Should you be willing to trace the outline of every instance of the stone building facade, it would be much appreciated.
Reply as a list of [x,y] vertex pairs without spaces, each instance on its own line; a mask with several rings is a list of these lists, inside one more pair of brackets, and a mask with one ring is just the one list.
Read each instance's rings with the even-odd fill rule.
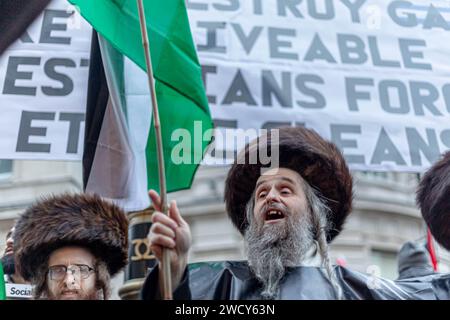
[[[353,211],[346,223],[344,230],[331,245],[331,258],[334,263],[340,263],[359,271],[371,273],[394,279],[397,275],[397,265],[396,254],[405,241],[425,238],[426,228],[414,201],[415,190],[417,182],[417,175],[394,173],[371,173],[355,172],[354,176],[355,180],[355,199]],[[226,214],[223,199],[224,183],[227,171],[226,167],[210,167],[199,168],[192,189],[170,194],[169,199],[177,199],[182,214],[190,224],[193,236],[193,244],[190,258],[190,262],[212,260],[235,260],[244,259],[245,255],[242,238],[232,225]],[[20,213],[38,198],[48,194],[82,190],[81,162],[31,161],[18,161],[0,160],[0,249],[3,253],[6,233]],[[437,247],[440,264],[440,271],[449,272],[450,256],[444,249]],[[113,280],[113,298],[119,298],[117,291],[123,283],[123,273]]]

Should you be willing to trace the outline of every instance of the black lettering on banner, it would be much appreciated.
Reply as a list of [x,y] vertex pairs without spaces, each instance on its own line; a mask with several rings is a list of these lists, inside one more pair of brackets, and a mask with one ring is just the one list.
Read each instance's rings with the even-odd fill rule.
[[384,162],[392,162],[397,165],[401,165],[405,166],[406,163],[402,156],[400,152],[390,138],[383,127],[377,140],[375,150],[372,156],[371,164],[381,164]]
[[291,72],[281,72],[281,85],[278,85],[277,81],[274,76],[272,71],[267,70],[262,70],[262,95],[263,93],[262,102],[262,106],[272,106],[272,96],[274,95],[279,103],[282,107],[286,107],[293,108],[292,99],[292,93]]
[[8,60],[8,64],[6,74],[3,90],[3,94],[24,95],[35,96],[37,88],[29,86],[16,86],[16,80],[31,80],[34,73],[23,71],[18,71],[20,65],[40,65],[41,57],[26,57],[10,56]]
[[442,90],[445,103],[447,112],[450,114],[450,84],[447,84],[443,86]]
[[426,29],[440,28],[444,30],[449,31],[450,29],[450,25],[447,21],[441,14],[439,10],[431,4],[430,5],[427,14],[427,15],[423,23],[423,28]]
[[348,34],[338,34],[337,37],[338,45],[342,64],[362,64],[366,63],[368,59],[368,55],[365,51],[365,45],[363,40],[356,35]]
[[319,12],[318,8],[317,10],[316,0],[308,0],[308,12],[311,17],[316,19],[319,20],[330,20],[334,19],[335,15],[335,8],[333,4],[333,0],[323,0],[325,8],[324,12]]
[[352,139],[348,138],[345,138],[341,135],[348,134],[361,134],[361,125],[343,125],[333,124],[330,126],[331,132],[331,141],[335,143],[338,147],[344,154],[345,159],[351,164],[365,164],[365,159],[364,155],[348,155],[343,151],[347,148],[353,148],[357,149],[358,147],[357,140]]
[[437,116],[443,116],[434,103],[439,99],[439,93],[436,87],[431,84],[432,83],[417,81],[410,81],[411,99],[414,107],[415,115],[424,116],[425,114],[424,108],[426,107],[432,115]]
[[[409,102],[407,89],[404,83],[400,81],[394,80],[384,80],[379,83],[379,97],[381,106],[383,110],[389,113],[394,114],[408,114],[410,111],[410,106]],[[397,106],[392,105],[392,100],[389,93],[392,93],[395,92],[398,99],[399,105]]]
[[277,1],[278,9],[278,14],[281,16],[287,16],[288,12],[295,17],[300,18],[305,18],[297,7],[303,0],[279,0]]
[[450,23],[445,19],[440,10],[440,8],[435,7],[431,2],[426,9],[426,17],[422,20],[421,18],[423,10],[418,11],[418,10],[414,8],[414,4],[410,1],[392,1],[388,7],[388,13],[393,22],[402,27],[411,28],[419,26],[423,20],[422,27],[424,29],[435,29],[433,28],[442,29],[448,31],[450,30]]
[[50,149],[51,145],[44,143],[30,143],[28,139],[32,136],[36,136],[45,137],[47,132],[47,127],[32,127],[32,120],[40,120],[53,121],[55,118],[55,112],[38,112],[22,111],[21,121],[18,134],[18,138],[16,148],[16,152],[29,152],[50,153]]
[[341,1],[349,10],[351,15],[351,19],[353,23],[360,23],[361,21],[359,12],[362,6],[366,1],[367,0],[341,0]]
[[234,129],[238,128],[237,124],[237,120],[216,119],[215,119],[213,119],[215,129],[216,128],[230,128]]
[[263,129],[269,130],[278,128],[282,127],[291,126],[291,122],[285,121],[268,121],[270,122],[266,122],[260,127]]
[[[425,50],[427,46],[425,40],[400,38],[392,46],[397,45],[399,58],[395,59],[387,59],[385,49],[380,43],[378,37],[369,35],[366,39],[358,35],[337,33],[336,38],[338,52],[334,54],[329,41],[325,43],[317,32],[307,45],[300,51],[294,45],[299,36],[297,29],[291,28],[268,27],[257,25],[244,28],[241,24],[235,22],[229,23],[221,21],[197,21],[198,29],[206,29],[205,43],[198,43],[197,47],[199,51],[226,54],[227,50],[226,43],[219,43],[219,36],[224,33],[235,37],[247,56],[253,54],[258,43],[268,43],[268,51],[263,53],[271,59],[279,59],[291,61],[301,61],[310,62],[321,61],[335,65],[340,57],[340,64],[357,65],[364,65],[370,63],[375,67],[386,68],[426,70],[432,70],[432,64],[425,61]],[[299,51],[303,54],[299,57]]]
[[374,36],[369,36],[368,39],[369,49],[371,53],[373,65],[375,66],[382,67],[394,67],[399,68],[401,67],[400,62],[396,61],[394,61],[384,60],[381,56],[380,50],[378,44],[377,38]]
[[435,130],[431,129],[426,129],[426,142],[422,137],[415,128],[406,128],[406,132],[407,140],[409,148],[411,160],[411,165],[422,166],[421,155],[422,153],[429,162],[429,163],[433,163],[439,158],[440,154],[439,146]]
[[420,63],[412,60],[415,58],[418,59],[423,59],[424,55],[422,51],[413,51],[412,47],[421,47],[426,48],[426,44],[425,40],[413,39],[407,39],[401,38],[397,41],[399,41],[399,46],[405,68],[417,69],[422,70],[432,70],[432,65],[429,63]]
[[442,142],[446,147],[450,149],[450,129],[446,129],[448,130],[443,130],[440,135],[440,138]]
[[80,67],[89,67],[90,60],[89,59],[85,59],[83,57],[80,61]]
[[256,106],[257,104],[251,93],[251,92],[240,70],[238,70],[223,100],[222,104],[226,105],[230,105],[234,103],[244,103],[252,106]]
[[80,131],[81,124],[85,119],[85,115],[82,113],[61,113],[59,119],[61,121],[69,121],[69,131],[66,152],[70,154],[76,154],[78,151],[78,146]]
[[245,34],[243,30],[241,25],[236,23],[230,23],[231,27],[233,28],[235,33],[238,38],[238,39],[245,51],[247,55],[250,53],[263,30],[263,26],[253,26],[251,30],[248,35]]
[[261,127],[261,129],[271,130],[271,129],[284,127],[286,126],[301,127],[305,127],[305,123],[303,122],[296,122],[294,123],[286,121],[267,121],[269,122],[264,122]]
[[253,13],[256,15],[261,15],[263,14],[263,10],[262,1],[264,0],[253,0]]
[[[202,78],[204,85],[205,91],[207,91],[207,83],[208,83],[207,79],[207,75],[210,74],[217,74],[217,66],[213,65],[202,65],[201,68],[202,74]],[[207,95],[208,101],[209,103],[214,104],[216,103],[216,97],[211,95]]]
[[292,48],[292,41],[285,40],[279,39],[282,37],[289,37],[294,38],[296,35],[296,29],[291,29],[270,27],[268,29],[269,47],[270,57],[273,58],[292,60],[298,60],[298,54],[294,52],[287,52],[281,49],[288,48]]
[[58,87],[42,86],[42,91],[45,95],[52,96],[66,96],[70,94],[74,89],[74,85],[72,79],[67,75],[56,71],[56,67],[76,68],[76,64],[73,60],[69,59],[59,58],[52,58],[47,61],[44,66],[44,72],[49,78],[59,82],[62,84],[62,87]]
[[213,3],[212,6],[216,9],[220,11],[236,11],[240,6],[239,0],[227,0],[224,2],[228,2],[227,4],[217,3]]
[[414,27],[418,25],[417,19],[416,15],[409,12],[404,11],[412,8],[412,3],[408,1],[392,1],[388,7],[388,13],[391,18],[394,22],[400,26],[407,27]]
[[226,46],[219,46],[217,42],[217,34],[218,30],[221,30],[225,29],[226,23],[224,22],[206,22],[200,21],[196,24],[198,28],[205,28],[207,33],[206,44],[198,44],[196,49],[200,52],[226,53]]
[[205,3],[200,3],[194,0],[184,0],[186,1],[186,5],[188,9],[192,10],[207,11],[208,9],[208,5]]
[[[366,3],[366,0],[342,0],[338,1],[332,0],[275,0],[271,1],[257,0],[252,0],[252,13],[256,15],[262,15],[264,12],[263,4],[269,6],[273,6],[275,1],[276,4],[277,15],[281,17],[290,17],[304,19],[305,17],[300,8],[304,3],[307,7],[307,12],[310,18],[318,20],[333,20],[336,16],[336,6],[340,1],[349,12],[352,23],[361,23],[360,12],[361,7]],[[213,3],[211,6],[218,10],[229,11],[237,11],[240,7],[238,1],[228,0],[228,5],[221,5],[221,9],[218,4]],[[200,10],[208,10],[208,6],[207,4],[196,2],[199,0],[189,0],[187,3],[189,9]],[[241,3],[247,0],[240,0]]]
[[311,74],[301,74],[296,77],[295,81],[296,85],[300,92],[301,92],[306,96],[313,98],[313,102],[302,100],[296,100],[297,105],[303,108],[310,109],[320,109],[325,108],[326,104],[325,98],[319,91],[307,86],[307,83],[321,84],[325,83],[323,79],[317,75]]
[[307,61],[323,60],[329,63],[337,63],[337,62],[331,53],[321,40],[320,36],[316,33],[312,41],[310,46],[305,55],[304,60]]
[[374,80],[367,78],[345,78],[346,96],[347,101],[348,105],[350,111],[359,111],[358,100],[370,100],[371,96],[369,92],[357,90],[356,86],[374,86]]
[[[444,109],[440,110],[440,102],[443,102],[448,113],[450,113],[450,84],[446,84],[442,86],[442,97],[438,87],[429,82],[421,81],[410,81],[405,83],[401,81],[388,79],[380,81],[377,85],[380,105],[385,112],[392,114],[413,114],[417,116],[425,116],[427,113],[433,116],[441,117],[444,116]],[[371,97],[371,91],[367,89],[359,88],[359,86],[366,86],[371,87],[375,86],[374,80],[369,78],[345,78],[346,94],[347,103],[350,111],[359,111],[359,107],[358,102],[363,100],[370,101]]]
[[73,13],[62,10],[58,10],[44,9],[44,15],[41,33],[39,42],[49,44],[59,44],[70,45],[71,41],[71,37],[60,37],[52,36],[52,31],[67,31],[67,23],[54,23],[54,18],[69,18]]

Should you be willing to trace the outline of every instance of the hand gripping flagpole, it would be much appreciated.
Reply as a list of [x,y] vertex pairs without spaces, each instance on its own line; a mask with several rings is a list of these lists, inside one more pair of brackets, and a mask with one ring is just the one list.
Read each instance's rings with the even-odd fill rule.
[[[167,215],[168,211],[166,197],[167,192],[166,187],[165,173],[162,141],[159,115],[152,67],[150,49],[147,30],[143,2],[143,0],[137,0],[139,15],[142,39],[144,49],[147,73],[152,103],[153,119],[155,130],[157,149],[159,180],[159,187],[161,202],[161,208],[163,213]],[[163,249],[163,254],[162,269],[163,289],[163,298],[166,300],[172,300],[172,289],[169,251],[167,249]]]

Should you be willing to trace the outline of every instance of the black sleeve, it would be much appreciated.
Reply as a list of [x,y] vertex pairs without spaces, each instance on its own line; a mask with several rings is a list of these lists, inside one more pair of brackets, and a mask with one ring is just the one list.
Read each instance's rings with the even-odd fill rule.
[[433,290],[438,300],[450,300],[450,274],[444,274],[438,276],[432,280],[432,282]]
[[[139,297],[143,300],[161,300],[159,285],[159,269],[158,264],[150,270],[145,280]],[[189,286],[189,274],[187,266],[182,278],[178,287],[174,290],[173,295],[173,300],[191,300],[191,294]]]

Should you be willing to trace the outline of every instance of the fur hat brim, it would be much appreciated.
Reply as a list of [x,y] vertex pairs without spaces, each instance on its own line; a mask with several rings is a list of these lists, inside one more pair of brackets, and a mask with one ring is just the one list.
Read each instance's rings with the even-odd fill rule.
[[420,207],[422,215],[430,230],[435,239],[444,247],[448,250],[450,250],[450,152],[448,152],[427,171],[421,180],[418,187],[416,200],[419,207]]
[[278,128],[279,137],[277,146],[272,141],[270,132],[249,143],[240,154],[228,173],[225,188],[225,201],[228,214],[234,224],[243,235],[248,226],[245,212],[246,206],[251,197],[258,179],[261,173],[261,163],[251,164],[250,159],[256,159],[262,148],[266,154],[270,154],[271,146],[278,147],[279,153],[279,166],[291,169],[299,173],[305,181],[318,191],[331,211],[329,219],[330,225],[326,240],[331,241],[341,230],[344,222],[351,210],[353,197],[353,187],[352,177],[342,154],[334,144],[325,140],[314,131],[302,127],[294,128]]
[[51,252],[61,247],[74,245],[85,247],[90,250],[95,257],[105,262],[112,277],[126,265],[128,257],[128,220],[124,211],[116,206],[96,195],[82,194],[65,194],[47,198],[40,201],[28,208],[18,221],[15,227],[14,238],[14,249],[18,270],[25,280],[29,281],[36,277],[39,268],[46,263]]

